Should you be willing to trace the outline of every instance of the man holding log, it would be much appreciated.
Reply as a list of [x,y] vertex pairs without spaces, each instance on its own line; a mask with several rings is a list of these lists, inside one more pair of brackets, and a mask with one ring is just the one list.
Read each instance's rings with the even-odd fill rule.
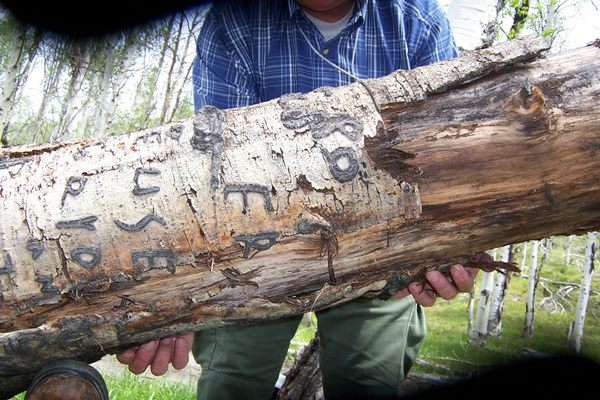
[[[199,37],[194,72],[194,97],[196,109],[210,105],[221,109],[246,106],[273,99],[289,93],[303,93],[325,86],[339,86],[363,79],[380,77],[399,69],[410,69],[455,57],[458,53],[447,18],[435,0],[394,0],[378,2],[371,0],[261,0],[257,1],[231,1],[226,4],[215,5],[207,17]],[[425,334],[425,322],[421,306],[433,306],[438,296],[448,300],[471,289],[478,270],[455,265],[448,276],[436,271],[429,272],[425,284],[414,283],[387,301],[362,298],[317,313],[325,398],[365,398],[373,399],[396,398],[400,384],[414,362]],[[194,356],[203,369],[198,385],[198,399],[270,399],[286,352],[302,316],[297,316],[244,327],[220,328],[201,331],[195,334]],[[142,373],[149,365],[154,375],[164,374],[170,361],[175,368],[182,368],[188,363],[188,354],[194,340],[191,334],[181,337],[171,337],[152,341],[119,354],[117,358],[135,373]],[[490,258],[486,253],[475,255],[476,261]]]

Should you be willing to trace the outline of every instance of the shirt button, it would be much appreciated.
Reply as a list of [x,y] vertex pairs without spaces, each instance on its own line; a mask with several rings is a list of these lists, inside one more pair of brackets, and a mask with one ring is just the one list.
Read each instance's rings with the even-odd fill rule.
[[329,52],[329,48],[325,48],[322,50],[323,54],[327,55]]

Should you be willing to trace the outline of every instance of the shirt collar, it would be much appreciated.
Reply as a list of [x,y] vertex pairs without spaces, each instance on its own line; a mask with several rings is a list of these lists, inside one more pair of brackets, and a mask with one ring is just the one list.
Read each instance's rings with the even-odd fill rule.
[[[292,18],[297,12],[302,11],[301,7],[298,5],[296,0],[287,0],[289,12],[289,17]],[[358,5],[358,10],[352,18],[351,21],[353,21],[359,16],[364,17],[364,11],[366,3],[366,0],[356,0],[356,4]]]

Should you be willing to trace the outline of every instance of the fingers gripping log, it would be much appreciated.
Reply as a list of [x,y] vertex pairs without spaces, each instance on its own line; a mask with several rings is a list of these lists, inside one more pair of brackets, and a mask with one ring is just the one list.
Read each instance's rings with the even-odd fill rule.
[[592,46],[530,63],[548,47],[540,39],[515,41],[438,64],[334,89],[327,87],[305,95],[290,95],[264,104],[231,110],[203,109],[194,119],[117,137],[49,146],[5,149],[0,155],[0,386],[5,394],[23,387],[28,375],[52,359],[73,358],[91,362],[110,352],[156,337],[212,327],[280,317],[326,307],[364,295],[390,294],[399,288],[397,275],[405,284],[422,276],[423,269],[450,262],[480,250],[561,233],[582,233],[600,226],[598,158],[593,156],[600,147],[598,113],[599,84],[598,48]]

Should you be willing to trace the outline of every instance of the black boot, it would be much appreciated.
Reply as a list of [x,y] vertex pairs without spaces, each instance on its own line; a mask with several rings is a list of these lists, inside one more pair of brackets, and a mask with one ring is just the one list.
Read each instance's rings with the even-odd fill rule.
[[89,365],[78,361],[70,360],[58,360],[47,364],[38,372],[28,389],[26,393],[25,400],[109,400],[107,388],[105,383],[101,375],[96,369]]

